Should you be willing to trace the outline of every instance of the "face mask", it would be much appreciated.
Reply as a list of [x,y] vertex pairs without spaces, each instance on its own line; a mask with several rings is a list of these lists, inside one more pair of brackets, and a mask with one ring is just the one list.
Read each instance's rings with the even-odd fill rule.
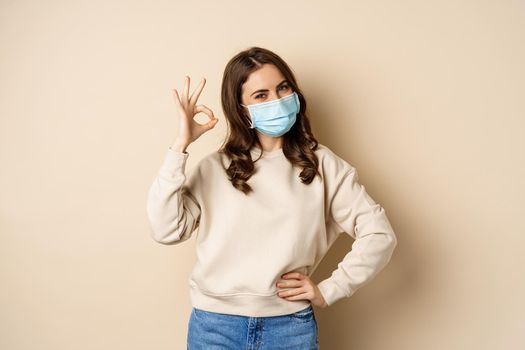
[[275,137],[281,136],[290,130],[296,120],[296,114],[298,114],[300,109],[300,103],[299,98],[296,92],[279,99],[271,101],[249,105],[240,104],[248,108],[251,118],[251,124],[250,128],[254,128],[270,136]]

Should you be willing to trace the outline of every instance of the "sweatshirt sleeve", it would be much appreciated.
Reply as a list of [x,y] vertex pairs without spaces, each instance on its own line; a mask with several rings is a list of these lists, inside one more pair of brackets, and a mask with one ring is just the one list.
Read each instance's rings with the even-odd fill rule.
[[185,168],[189,153],[176,151],[168,148],[166,155],[157,175],[154,180],[149,189],[147,197],[147,211],[152,237],[156,242],[167,245],[178,244],[190,238],[194,230],[198,227],[201,213],[201,208],[195,196],[195,192],[198,187],[198,166],[195,167],[186,181]]
[[358,174],[356,168],[343,161],[343,166],[337,177],[332,189],[329,207],[331,216],[340,229],[355,239],[351,251],[347,253],[336,269],[329,278],[323,280],[319,283],[318,287],[328,306],[345,297],[351,296],[356,290],[369,282],[387,265],[397,244],[396,236],[383,208],[368,195],[364,186],[358,182]]

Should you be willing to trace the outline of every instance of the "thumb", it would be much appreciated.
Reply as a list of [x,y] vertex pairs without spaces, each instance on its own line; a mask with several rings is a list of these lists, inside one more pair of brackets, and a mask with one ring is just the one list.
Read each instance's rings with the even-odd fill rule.
[[215,117],[209,121],[205,124],[203,125],[206,130],[206,131],[211,129],[218,123],[219,119]]

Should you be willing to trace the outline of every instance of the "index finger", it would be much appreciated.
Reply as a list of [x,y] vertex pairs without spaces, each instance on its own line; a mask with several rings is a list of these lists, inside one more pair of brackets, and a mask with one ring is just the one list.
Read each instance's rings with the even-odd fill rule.
[[287,279],[289,278],[303,280],[305,276],[302,274],[298,272],[290,272],[282,275],[281,278]]
[[194,110],[196,113],[201,112],[207,115],[210,120],[216,119],[212,110],[206,106],[204,105],[198,105]]

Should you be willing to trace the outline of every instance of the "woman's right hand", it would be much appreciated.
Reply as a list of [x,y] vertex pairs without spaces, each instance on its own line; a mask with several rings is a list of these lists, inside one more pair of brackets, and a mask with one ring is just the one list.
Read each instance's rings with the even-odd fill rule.
[[[185,149],[190,143],[194,141],[204,133],[214,127],[218,121],[211,109],[204,105],[196,105],[198,99],[207,79],[203,78],[195,91],[188,97],[189,93],[190,77],[186,75],[184,89],[181,97],[179,97],[177,90],[173,89],[174,97],[177,109],[180,115],[179,122],[179,131],[175,143],[181,150]],[[210,121],[205,124],[200,124],[194,120],[194,116],[199,112],[203,112],[209,117]]]

